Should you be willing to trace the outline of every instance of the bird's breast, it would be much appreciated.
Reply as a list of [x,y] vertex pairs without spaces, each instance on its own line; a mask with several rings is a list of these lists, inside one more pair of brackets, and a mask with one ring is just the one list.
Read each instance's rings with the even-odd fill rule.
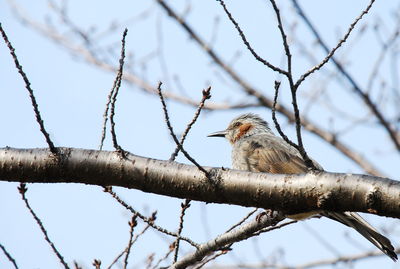
[[232,168],[238,170],[245,170],[250,171],[252,170],[249,164],[248,153],[248,147],[246,141],[242,142],[237,142],[232,148],[231,159],[232,157]]

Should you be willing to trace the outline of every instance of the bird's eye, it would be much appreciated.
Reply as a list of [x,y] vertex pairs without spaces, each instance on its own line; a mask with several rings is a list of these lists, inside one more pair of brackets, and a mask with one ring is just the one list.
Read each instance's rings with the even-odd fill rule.
[[241,122],[238,122],[234,123],[233,127],[237,128],[238,127],[242,125],[242,123]]

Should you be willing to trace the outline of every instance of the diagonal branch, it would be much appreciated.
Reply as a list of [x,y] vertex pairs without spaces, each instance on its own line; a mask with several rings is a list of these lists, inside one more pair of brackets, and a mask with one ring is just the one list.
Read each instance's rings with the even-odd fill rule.
[[198,250],[194,252],[189,254],[177,262],[173,264],[170,268],[175,269],[185,268],[198,262],[208,255],[218,250],[225,250],[225,246],[228,246],[233,243],[241,241],[253,236],[253,234],[262,229],[267,227],[276,225],[279,222],[285,218],[285,216],[278,212],[273,212],[267,215],[263,215],[262,217],[229,232],[223,234],[201,245]]
[[[208,88],[202,91],[203,96],[192,119],[188,124],[186,128],[181,137],[180,143],[182,146],[190,130],[194,124],[197,120],[201,112],[204,107],[205,103],[205,101],[211,98],[211,93],[210,95],[211,87],[210,85]],[[177,146],[175,150],[171,155],[170,159],[168,160],[174,161],[176,157],[178,154],[180,150],[181,149]]]
[[[227,8],[224,1],[223,0],[219,0],[220,3],[228,17],[237,30],[243,42],[247,48],[251,53],[257,61],[261,62],[269,68],[277,72],[287,76],[288,72],[273,65],[263,58],[257,54],[248,41],[244,33],[232,15]],[[162,5],[164,4],[164,1],[160,0],[157,1]]]
[[9,261],[13,264],[14,268],[18,269],[19,268],[15,260],[2,244],[0,244],[0,248],[3,252]]
[[[163,0],[158,0],[158,2],[163,9],[167,12],[169,16],[177,22],[189,35],[194,42],[198,44],[201,49],[205,51],[208,56],[239,85],[242,87],[243,91],[249,95],[254,96],[262,106],[272,109],[273,105],[273,101],[249,84],[236,72],[213,50],[208,45],[190,25],[180,16]],[[308,119],[302,116],[301,120],[301,124],[310,132],[316,135],[330,144],[364,169],[367,173],[378,176],[383,176],[382,172],[370,162],[364,158],[361,154],[340,141],[336,135],[329,132]],[[281,104],[277,104],[276,110],[286,117],[291,122],[295,122],[296,120],[294,115],[288,108]]]
[[[397,132],[391,127],[389,123],[384,116],[377,106],[371,99],[368,93],[364,92],[361,88],[353,78],[337,60],[332,56],[330,58],[336,67],[339,71],[348,81],[351,84],[354,91],[364,102],[368,108],[372,111],[379,121],[382,126],[386,131],[391,139],[397,150],[400,151],[400,143]],[[316,38],[318,42],[325,51],[327,53],[329,53],[329,49],[325,42],[317,31],[315,27],[308,18],[296,0],[292,0],[294,6],[296,10],[299,15],[304,21]],[[375,0],[371,0],[370,6],[374,1]]]
[[[368,13],[372,6],[375,1],[376,0],[371,0],[369,4],[366,9],[362,11],[362,12],[355,20],[350,26],[344,36],[338,43],[328,54],[321,62],[313,67],[300,77],[298,81],[296,83],[296,88],[310,75],[321,68],[333,57],[335,52],[345,43],[350,35],[350,34],[355,27],[357,23],[361,20],[364,15]],[[302,13],[303,15],[299,14],[304,20],[306,17],[300,8],[297,2],[293,0],[293,3],[298,11],[298,13]],[[322,40],[319,35],[316,31],[315,28],[311,28],[311,29],[316,36],[321,45],[323,44],[321,42]],[[307,20],[306,24],[310,27],[311,23]],[[323,45],[325,51],[328,51],[328,47]]]
[[41,116],[36,99],[34,95],[33,89],[31,88],[31,84],[26,74],[23,70],[15,53],[15,49],[13,47],[0,23],[0,31],[3,38],[6,44],[10,51],[10,53],[14,61],[16,67],[18,71],[24,80],[26,89],[28,90],[31,101],[36,118],[36,120],[40,126],[40,130],[44,136],[47,143],[52,153],[56,155],[57,153],[56,149],[53,142],[52,141],[49,134],[46,130],[44,124],[44,122]]
[[171,124],[169,118],[169,116],[165,101],[163,96],[161,87],[162,83],[163,82],[159,82],[158,87],[158,91],[163,110],[166,123],[172,137],[177,147],[184,155],[187,159],[191,162],[201,171],[208,177],[208,171],[207,171],[192,157],[189,154],[183,147],[183,146],[179,141],[174,132]]
[[115,111],[115,106],[122,80],[124,63],[125,55],[125,40],[127,33],[128,29],[125,29],[123,33],[121,49],[121,55],[119,61],[119,67],[111,92],[111,100],[110,104],[111,106],[110,113],[110,117],[111,131],[112,139],[115,150],[119,151],[122,156],[125,157],[125,155],[124,151],[118,143],[117,141],[117,137],[115,131],[115,123],[114,119]]
[[64,267],[64,268],[69,269],[69,265],[65,262],[64,258],[57,249],[54,244],[49,237],[47,231],[39,217],[38,217],[31,207],[27,198],[26,197],[26,193],[27,189],[25,184],[21,183],[18,189],[25,204],[31,214],[39,226],[46,240],[55,254],[58,258],[60,262]]

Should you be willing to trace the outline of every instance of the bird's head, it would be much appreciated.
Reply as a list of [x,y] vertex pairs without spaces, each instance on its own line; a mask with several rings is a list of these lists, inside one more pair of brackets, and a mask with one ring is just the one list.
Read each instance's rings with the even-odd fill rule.
[[261,133],[271,133],[270,129],[267,122],[257,115],[252,113],[247,113],[249,114],[244,114],[237,117],[233,119],[225,130],[212,133],[207,136],[210,137],[224,137],[228,139],[231,144],[233,144],[242,138]]

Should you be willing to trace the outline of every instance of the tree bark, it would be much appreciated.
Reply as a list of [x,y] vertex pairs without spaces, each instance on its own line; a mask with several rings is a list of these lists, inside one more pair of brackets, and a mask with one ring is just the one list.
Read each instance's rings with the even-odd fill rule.
[[47,148],[41,149],[17,149],[8,147],[0,149],[0,181],[36,183],[79,183],[103,186],[116,186],[131,188],[172,197],[184,198],[212,203],[232,204],[249,207],[257,207],[283,211],[291,214],[316,210],[368,212],[379,215],[400,218],[400,182],[389,179],[366,175],[320,172],[312,172],[296,175],[257,173],[220,168],[204,167],[209,173],[209,178],[195,166],[174,162],[151,159],[130,154],[124,160],[118,152],[65,148],[57,148],[58,156],[53,155]]

